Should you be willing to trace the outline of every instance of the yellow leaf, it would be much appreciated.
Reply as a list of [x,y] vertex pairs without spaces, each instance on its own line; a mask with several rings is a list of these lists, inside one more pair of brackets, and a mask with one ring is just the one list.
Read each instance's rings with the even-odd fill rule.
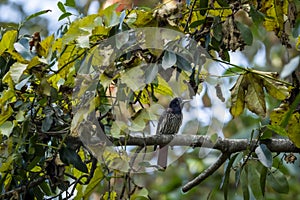
[[300,113],[298,112],[294,112],[296,113],[293,113],[290,119],[287,127],[287,131],[288,135],[291,140],[296,146],[296,147],[300,148]]
[[49,50],[50,50],[54,40],[54,35],[52,34],[53,35],[49,36],[42,41],[41,40],[40,44],[43,50],[41,53],[41,56],[47,57],[47,56],[49,52]]
[[259,78],[255,75],[251,73],[248,73],[248,74],[244,76],[247,76],[247,80],[248,84],[247,91],[245,98],[246,105],[249,110],[259,115],[264,117],[266,113],[265,94],[264,96],[263,86]]
[[283,100],[287,98],[289,95],[289,91],[287,87],[280,82],[277,81],[272,79],[266,78],[262,78],[263,82],[263,84],[269,94],[273,97],[279,100]]
[[7,31],[3,36],[1,41],[0,42],[0,55],[4,54],[3,53],[3,52],[8,51],[12,51],[14,48],[14,46],[13,46],[17,38],[17,31],[13,30],[9,31]]
[[245,92],[247,85],[247,79],[245,79],[244,75],[241,75],[238,79],[236,83],[232,89],[231,87],[231,104],[230,113],[231,113],[233,117],[235,117],[239,116],[243,112],[245,105]]
[[0,125],[2,125],[13,113],[13,108],[12,110],[11,106],[7,106],[9,107],[2,107],[0,115]]

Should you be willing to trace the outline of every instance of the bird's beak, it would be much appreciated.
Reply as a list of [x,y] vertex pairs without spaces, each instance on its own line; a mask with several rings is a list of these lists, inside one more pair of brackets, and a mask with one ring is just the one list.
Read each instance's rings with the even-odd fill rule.
[[183,104],[190,102],[192,100],[190,99],[186,100],[182,100],[182,101],[181,105],[185,105]]

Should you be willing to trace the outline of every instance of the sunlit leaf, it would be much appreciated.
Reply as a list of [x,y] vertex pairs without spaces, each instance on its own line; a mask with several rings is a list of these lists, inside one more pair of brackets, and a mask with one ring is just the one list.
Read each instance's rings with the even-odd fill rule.
[[7,106],[9,107],[3,107],[1,108],[0,119],[0,125],[2,125],[13,113],[13,108],[12,110],[11,106]]
[[14,44],[17,38],[17,31],[13,30],[9,31],[5,32],[5,33],[2,37],[1,41],[0,42],[0,55],[4,54],[3,53],[3,52],[8,51],[12,51],[14,48]]
[[5,122],[1,125],[0,126],[0,134],[4,135],[8,137],[9,137],[12,132],[12,131],[14,127],[14,123],[11,121],[7,121]]
[[15,82],[13,83],[19,83],[19,80],[23,73],[27,67],[27,64],[24,64],[16,62],[16,63],[13,64],[10,69],[10,76],[11,76],[13,81]]
[[232,89],[231,87],[231,104],[230,111],[233,116],[234,117],[240,116],[239,115],[243,112],[245,105],[245,91],[247,87],[247,82],[248,80],[242,75],[241,75],[236,82],[236,83]]

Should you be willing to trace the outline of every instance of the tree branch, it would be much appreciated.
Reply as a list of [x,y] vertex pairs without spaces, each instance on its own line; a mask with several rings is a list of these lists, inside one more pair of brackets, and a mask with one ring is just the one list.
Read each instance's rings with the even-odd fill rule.
[[171,146],[183,146],[200,147],[214,149],[219,150],[224,153],[224,152],[233,153],[238,152],[249,149],[252,150],[256,148],[257,144],[261,144],[265,144],[271,152],[277,152],[275,153],[285,152],[289,152],[300,153],[300,148],[298,148],[288,139],[271,139],[261,140],[257,143],[257,140],[239,139],[234,139],[218,138],[214,143],[208,136],[198,135],[152,135],[144,137],[138,136],[129,136],[117,138],[109,137],[110,140],[117,146],[125,145],[130,146],[142,146],[163,145],[168,144]]
[[198,176],[191,181],[186,184],[182,187],[182,191],[185,192],[189,191],[191,189],[195,186],[199,184],[203,181],[208,177],[214,173],[227,159],[230,155],[229,153],[222,153],[218,158],[216,162],[209,167],[198,175]]

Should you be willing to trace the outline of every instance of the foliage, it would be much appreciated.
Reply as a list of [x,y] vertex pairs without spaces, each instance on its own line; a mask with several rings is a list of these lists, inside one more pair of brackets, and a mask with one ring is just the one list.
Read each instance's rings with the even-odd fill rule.
[[[1,98],[0,129],[1,173],[0,185],[3,198],[13,197],[24,199],[41,199],[45,196],[51,197],[55,196],[69,198],[77,193],[75,199],[87,199],[95,189],[101,193],[103,199],[147,199],[152,196],[162,197],[139,184],[137,175],[133,175],[129,165],[120,161],[126,155],[103,151],[103,158],[96,157],[93,151],[102,151],[101,146],[86,148],[80,139],[92,140],[95,129],[101,129],[109,136],[119,137],[130,132],[140,132],[147,133],[147,125],[150,121],[158,119],[158,99],[165,96],[169,98],[181,95],[185,91],[190,91],[186,96],[190,98],[201,92],[203,80],[213,75],[185,58],[194,56],[182,51],[178,46],[186,42],[186,49],[203,48],[209,53],[198,63],[205,64],[208,59],[225,66],[224,77],[233,77],[232,81],[230,112],[234,118],[245,117],[245,107],[259,117],[268,117],[269,97],[284,102],[270,114],[271,123],[260,127],[257,134],[249,134],[245,138],[262,140],[280,136],[289,138],[299,148],[299,81],[295,76],[293,84],[280,80],[277,73],[256,70],[232,64],[229,52],[244,49],[252,45],[256,36],[255,31],[264,27],[266,31],[273,31],[285,48],[293,48],[294,39],[288,40],[293,29],[298,23],[296,16],[299,5],[295,1],[272,1],[234,2],[222,0],[212,1],[194,1],[176,4],[175,8],[162,4],[153,9],[135,9],[116,12],[117,5],[113,5],[94,14],[70,20],[71,13],[67,11],[69,6],[76,8],[74,1],[68,0],[65,4],[60,1],[57,5],[63,14],[57,20],[67,20],[66,25],[59,31],[60,35],[50,35],[41,40],[40,33],[35,32],[32,37],[20,34],[23,25],[32,19],[49,11],[41,11],[30,16],[15,30],[8,30],[1,36],[0,49],[1,80],[0,85]],[[220,186],[226,199],[235,191],[230,191],[232,184],[236,186],[238,193],[246,199],[253,197],[261,199],[271,190],[280,193],[289,193],[288,179],[289,171],[276,156],[264,145],[257,144],[257,148],[231,155],[224,167],[224,173],[215,172],[218,177],[223,177],[221,182],[214,179],[210,198],[219,197],[216,185]],[[168,41],[145,39],[156,44],[160,49],[130,47],[136,41],[128,36],[115,41],[115,49],[103,45],[106,41],[124,31],[142,27],[166,27],[182,33],[195,40],[197,44],[178,38]],[[187,171],[183,178],[173,174],[172,183],[161,180],[163,187],[158,183],[149,183],[150,187],[169,194],[168,199],[179,193],[177,187],[182,184],[182,180],[194,175],[206,167],[204,161],[187,156],[186,162],[179,161],[181,166]],[[132,126],[116,118],[117,112],[123,112],[123,117],[131,120]],[[115,54],[120,56],[110,63],[104,60]],[[96,83],[91,81],[96,70],[100,73]],[[97,113],[97,119],[89,120],[89,113]],[[109,168],[118,161],[120,163],[119,170]],[[86,128],[78,125],[85,121],[91,122]],[[163,77],[162,70],[170,72],[170,77]],[[84,107],[79,102],[88,102],[91,107]],[[175,80],[175,89],[167,80]],[[192,191],[190,196],[198,196],[197,191]],[[103,66],[97,66],[96,60],[100,60]],[[221,99],[223,91],[219,91],[218,97]],[[145,62],[151,65],[140,68]],[[94,91],[91,97],[87,97],[90,91]],[[101,164],[96,159],[104,159]],[[176,168],[170,167],[168,173]],[[287,29],[287,22],[292,28]],[[93,120],[97,121],[99,125],[95,125]]]

